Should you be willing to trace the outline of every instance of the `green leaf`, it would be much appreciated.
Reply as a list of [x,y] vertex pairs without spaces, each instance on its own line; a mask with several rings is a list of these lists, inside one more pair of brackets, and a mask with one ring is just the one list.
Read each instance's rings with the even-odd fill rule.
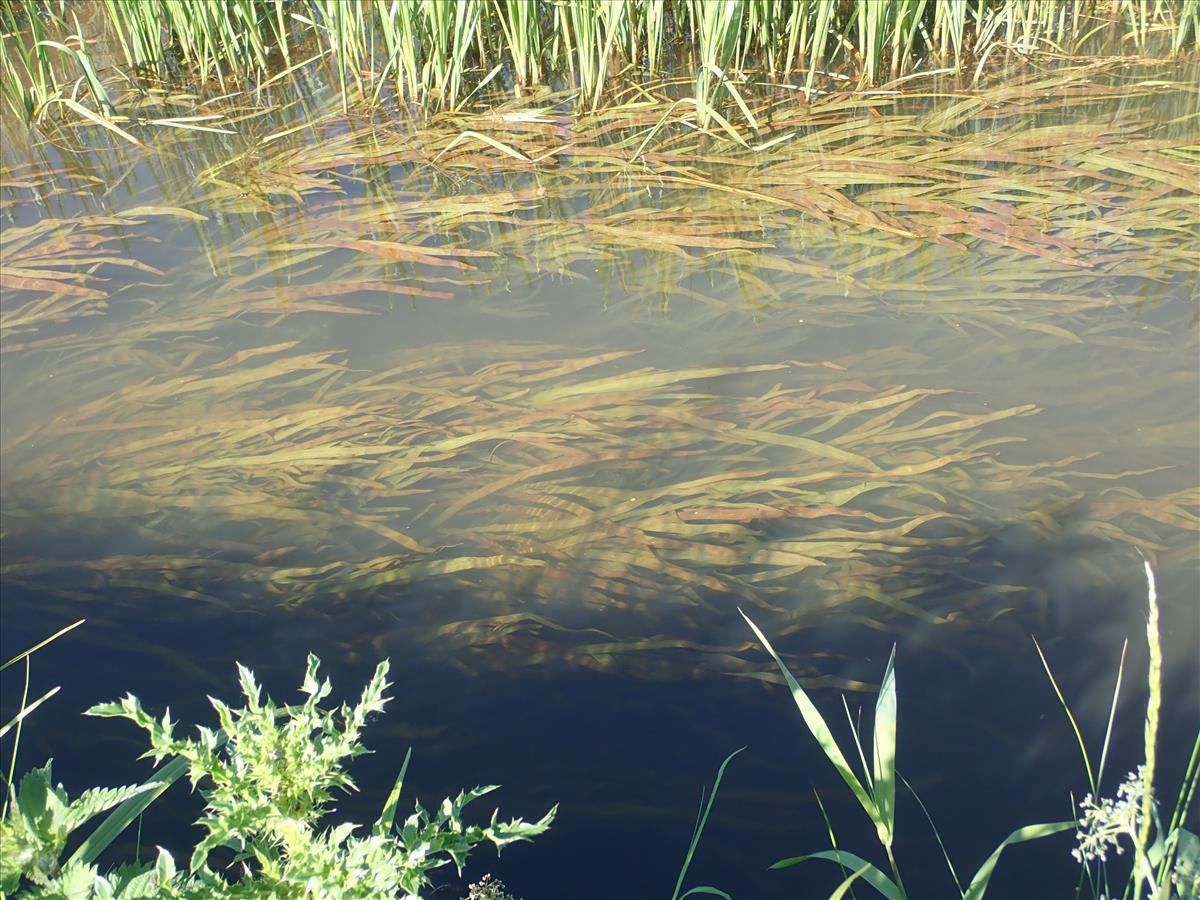
[[131,798],[154,788],[153,784],[146,783],[139,785],[107,789],[98,788],[88,789],[80,797],[70,804],[63,817],[62,824],[68,831],[73,831],[87,821],[104,811],[120,804]]
[[49,637],[0,665],[0,672],[1,672],[67,633],[81,625],[87,620],[81,619],[63,628]]
[[1074,821],[1030,825],[1016,830],[1001,842],[980,868],[970,883],[964,896],[964,900],[983,900],[990,877],[1003,850],[1010,845],[1037,839],[1068,830],[1074,830],[1078,825]]
[[81,845],[70,858],[69,863],[93,864],[99,856],[131,823],[135,821],[156,798],[188,770],[189,761],[177,757],[163,767],[144,783],[145,792],[126,800],[105,818],[100,825]]
[[739,612],[776,663],[785,680],[810,732],[872,820],[881,836],[888,831],[875,802],[860,782],[847,762],[824,718],[758,627],[739,608]]
[[1173,867],[1173,873],[1180,900],[1197,900],[1200,896],[1200,839],[1192,832],[1181,827],[1173,832],[1176,842],[1176,853]]
[[73,863],[65,866],[58,880],[56,895],[73,900],[87,900],[94,896],[94,890],[99,879],[96,869],[92,866]]
[[243,693],[247,701],[247,707],[250,712],[261,712],[261,688],[257,683],[253,672],[247,667],[238,662],[237,668]]
[[[742,747],[727,756],[719,767],[712,789],[709,795],[707,805],[702,806],[702,811],[697,821],[685,859],[678,876],[676,885],[671,900],[679,900],[681,888],[701,838],[727,766],[734,757],[746,749]],[[718,892],[712,888],[698,888],[688,892]]]
[[157,849],[158,853],[155,865],[155,872],[159,885],[167,884],[175,878],[177,872],[177,868],[172,855],[160,845]]
[[412,748],[410,747],[407,752],[396,780],[386,801],[380,816],[376,822],[374,828],[375,833],[382,836],[390,832],[394,824],[395,816],[407,769],[411,760]]
[[781,869],[790,867],[811,859],[821,859],[833,861],[846,868],[854,870],[856,874],[861,873],[861,877],[889,900],[905,900],[905,896],[899,887],[876,866],[849,852],[837,850],[827,850],[782,860],[772,865],[771,869]]
[[879,814],[879,840],[886,846],[890,846],[894,835],[895,811],[895,769],[896,747],[897,705],[895,669],[896,646],[893,646],[877,698],[874,725],[873,787],[875,803]]
[[54,827],[54,807],[58,807],[60,812],[65,812],[61,805],[53,803],[54,794],[51,784],[52,761],[48,761],[44,767],[32,769],[21,778],[17,796],[17,807],[29,831],[44,839],[49,837]]
[[725,892],[711,886],[698,886],[690,889],[681,896],[679,900],[695,894],[702,894],[718,896],[727,900],[732,900],[731,896]]
[[307,657],[307,666],[304,680],[300,689],[303,694],[316,695],[320,688],[320,682],[317,676],[318,669],[320,664],[318,659],[315,654],[309,653]]
[[840,900],[852,888],[853,882],[863,875],[864,875],[868,867],[864,866],[853,873],[844,879],[830,896],[827,900]]
[[2,727],[0,727],[0,738],[3,738],[9,731],[13,727],[34,711],[44,702],[59,692],[60,687],[56,686],[32,703],[22,707],[20,711]]

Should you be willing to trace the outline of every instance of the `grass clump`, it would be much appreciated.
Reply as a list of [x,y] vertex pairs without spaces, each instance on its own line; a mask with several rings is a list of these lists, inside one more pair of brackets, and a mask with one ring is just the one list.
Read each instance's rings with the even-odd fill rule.
[[[264,695],[251,670],[238,666],[244,705],[236,709],[210,697],[221,728],[199,727],[195,737],[178,737],[169,710],[159,719],[149,714],[134,695],[91,708],[87,715],[128,718],[148,733],[150,758],[171,761],[142,786],[92,790],[72,802],[61,785],[54,786],[49,763],[26,774],[11,795],[0,824],[0,891],[26,896],[119,897],[417,897],[432,884],[431,873],[452,863],[460,873],[471,851],[482,842],[501,847],[545,833],[555,817],[555,808],[536,822],[500,821],[496,812],[485,825],[469,825],[462,819],[465,806],[496,789],[491,785],[461,792],[429,813],[418,802],[410,815],[397,823],[397,806],[411,751],[376,821],[365,831],[353,822],[328,822],[334,796],[356,789],[344,765],[367,751],[359,739],[368,719],[385,708],[388,662],[381,662],[356,703],[326,708],[331,682],[318,676],[319,660],[310,654],[301,690],[306,697],[299,705],[279,707]],[[197,824],[204,832],[183,871],[170,851],[161,847],[153,864],[135,860],[100,871],[96,860],[167,786],[185,773],[206,803]],[[63,855],[84,824],[113,807],[117,808],[66,860]]]
[[[1024,826],[1012,832],[984,862],[964,889],[947,853],[945,858],[962,900],[982,900],[1000,856],[1008,846],[1074,830],[1077,845],[1071,853],[1083,869],[1076,896],[1113,897],[1195,900],[1200,896],[1200,838],[1184,826],[1199,781],[1200,733],[1197,738],[1169,820],[1164,825],[1154,795],[1158,727],[1162,694],[1162,659],[1157,595],[1153,573],[1148,562],[1144,565],[1148,586],[1147,640],[1150,658],[1144,752],[1146,761],[1124,779],[1112,800],[1097,795],[1112,732],[1113,716],[1109,720],[1099,767],[1094,770],[1075,719],[1042,655],[1049,677],[1077,736],[1092,790],[1079,805],[1080,819]],[[861,879],[889,900],[908,900],[894,851],[897,778],[908,786],[896,768],[897,703],[894,648],[886,668],[876,703],[870,768],[861,734],[851,721],[855,752],[862,767],[861,779],[843,753],[825,719],[754,621],[741,614],[777,665],[810,732],[874,824],[890,872],[859,856],[835,847],[781,860],[771,867],[781,870],[815,858],[835,862],[849,875],[833,895],[840,898],[855,880]],[[1132,862],[1123,879],[1117,872],[1116,858],[1131,848]],[[1118,675],[1112,708],[1115,713],[1121,679]],[[945,855],[945,848],[935,828],[934,833]]]
[[[1184,827],[1200,776],[1196,766],[1200,752],[1200,732],[1194,740],[1190,759],[1169,819],[1164,822],[1155,796],[1160,776],[1158,758],[1158,734],[1161,715],[1163,661],[1157,591],[1153,570],[1144,560],[1147,594],[1148,695],[1144,724],[1143,763],[1126,775],[1113,797],[1103,797],[1101,787],[1124,667],[1123,652],[1104,741],[1094,778],[1090,755],[1070,708],[1054,680],[1044,656],[1042,660],[1064,710],[1076,734],[1091,790],[1080,803],[1073,856],[1084,869],[1083,875],[1093,897],[1105,898],[1120,890],[1125,897],[1200,899],[1200,838]],[[1127,849],[1132,851],[1126,877],[1120,878],[1118,859]]]
[[[745,85],[752,75],[811,94],[816,79],[855,80],[862,87],[922,70],[979,72],[989,59],[1043,53],[1061,56],[1089,51],[1149,54],[1156,35],[1167,54],[1200,46],[1200,0],[1149,3],[1142,0],[943,0],[539,0],[322,0],[305,4],[294,0],[106,0],[102,3],[69,5],[63,0],[11,0],[3,5],[0,62],[7,79],[3,93],[10,105],[34,119],[49,97],[69,94],[66,74],[42,33],[45,25],[64,33],[75,6],[90,6],[88,28],[111,36],[121,66],[139,73],[216,82],[222,90],[268,82],[319,61],[328,66],[344,97],[375,103],[387,86],[398,101],[425,111],[456,110],[493,79],[519,95],[537,85],[575,89],[579,109],[595,109],[617,79],[656,77],[670,70],[691,71],[702,120],[708,122],[710,93],[722,84],[741,102],[731,78]],[[107,102],[93,77],[86,78],[101,106]],[[93,65],[80,57],[85,75]]]
[[[758,627],[742,613],[759,640],[775,661],[810,732],[875,826],[879,841],[888,861],[888,872],[859,856],[836,847],[778,861],[771,868],[788,868],[812,859],[832,861],[852,873],[848,881],[860,878],[889,900],[905,900],[908,896],[893,849],[896,827],[896,787],[898,775],[896,763],[897,702],[894,648],[886,667],[876,704],[870,768],[858,729],[853,728],[855,750],[862,767],[862,779],[855,773],[823,716]],[[1003,850],[1008,846],[1044,837],[1073,828],[1073,820],[1026,826],[1011,833],[979,868],[964,891],[959,883],[960,895],[967,900],[979,900],[985,895],[991,875]]]

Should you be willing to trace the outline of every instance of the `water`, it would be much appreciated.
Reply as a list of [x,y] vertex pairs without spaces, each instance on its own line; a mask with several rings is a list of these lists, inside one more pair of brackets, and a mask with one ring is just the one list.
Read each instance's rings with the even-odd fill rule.
[[[1108,785],[1140,762],[1145,649],[1140,547],[1154,560],[1163,610],[1168,685],[1161,746],[1167,788],[1181,776],[1198,722],[1196,488],[1200,481],[1194,197],[1165,148],[1196,143],[1188,88],[1134,85],[1078,80],[1051,104],[1015,90],[944,135],[914,126],[949,109],[949,98],[879,99],[881,115],[842,106],[776,112],[776,126],[803,134],[754,159],[681,133],[637,164],[623,160],[641,141],[600,141],[565,117],[486,123],[499,140],[577,142],[554,163],[536,168],[476,146],[433,160],[456,131],[419,132],[328,116],[309,132],[255,144],[289,124],[281,115],[248,120],[237,137],[185,134],[161,154],[7,145],[6,230],[66,219],[77,243],[14,263],[26,240],[6,246],[5,266],[94,272],[71,282],[95,294],[5,289],[2,450],[5,659],[80,616],[88,624],[34,658],[34,690],[63,685],[21,739],[26,766],[53,755],[56,775],[74,789],[146,777],[130,725],[75,717],[86,706],[130,692],[185,721],[207,721],[205,693],[233,699],[235,660],[252,667],[280,700],[299,683],[306,651],[317,652],[338,688],[355,692],[381,657],[393,660],[394,699],[353,771],[362,790],[339,805],[355,822],[373,819],[407,747],[415,751],[407,787],[428,805],[466,785],[499,782],[501,813],[531,817],[562,804],[550,835],[466,871],[494,871],[521,897],[660,897],[673,886],[701,794],[725,754],[749,746],[730,766],[688,883],[717,885],[740,897],[827,896],[841,876],[826,862],[769,872],[772,861],[827,846],[816,789],[844,847],[875,858],[873,830],[814,742],[738,613],[739,605],[769,634],[833,722],[844,720],[838,687],[867,720],[889,650],[897,644],[900,768],[931,811],[961,874],[969,874],[1014,827],[1071,817],[1070,796],[1087,790],[1073,737],[1029,639],[1036,635],[1093,748],[1100,744],[1123,640],[1131,643]],[[1007,850],[989,897],[1066,896],[1075,880],[1065,837]],[[954,890],[918,806],[902,795],[897,852],[912,896],[947,896]],[[183,846],[175,819],[196,814],[184,792],[158,803],[142,830],[159,844]],[[4,718],[17,702],[15,678],[5,683]]]

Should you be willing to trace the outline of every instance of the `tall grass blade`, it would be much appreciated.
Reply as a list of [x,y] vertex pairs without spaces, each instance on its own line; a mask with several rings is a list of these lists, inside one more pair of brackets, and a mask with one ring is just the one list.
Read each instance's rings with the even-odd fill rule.
[[[1147,582],[1147,643],[1149,652],[1148,681],[1148,696],[1144,730],[1145,787],[1142,802],[1142,823],[1139,839],[1139,850],[1144,851],[1149,847],[1154,808],[1153,793],[1157,764],[1157,741],[1162,695],[1162,652],[1159,625],[1159,610],[1155,577],[1149,561],[1143,558],[1144,570]],[[1138,893],[1135,889],[1135,900]]]
[[788,868],[811,859],[818,859],[832,861],[856,873],[862,872],[861,878],[873,887],[888,900],[906,900],[905,893],[886,874],[873,864],[850,852],[837,850],[827,850],[785,859],[774,864],[769,868],[776,869]]
[[[824,718],[761,631],[740,608],[739,612],[776,663],[809,730],[844,781],[851,790],[876,827],[881,837],[888,833],[888,828],[881,816],[878,806],[856,776],[846,760]],[[851,863],[851,868],[857,868],[859,863]]]
[[1098,793],[1097,781],[1094,775],[1090,760],[1090,756],[1077,722],[1055,678],[1038,641],[1034,637],[1033,642],[1054,690],[1071,726],[1076,738],[1085,767],[1088,779],[1089,787],[1094,796]]
[[17,714],[0,728],[0,740],[15,726],[21,722],[44,702],[59,692],[61,688],[59,685],[50,690],[33,702],[27,705],[23,704],[21,708]]
[[85,623],[86,619],[80,619],[61,629],[32,647],[24,651],[1,665],[0,666],[0,672],[6,669],[78,627]]
[[379,817],[374,826],[375,833],[381,835],[387,835],[391,830],[393,826],[400,796],[408,767],[412,756],[411,746],[407,751],[400,770]]
[[879,835],[881,842],[886,846],[890,845],[894,836],[895,815],[896,737],[897,709],[895,671],[896,648],[894,644],[890,655],[876,703],[873,737],[874,754],[873,759],[873,796],[883,828]]
[[145,792],[127,800],[110,813],[104,820],[85,840],[69,859],[67,865],[77,864],[92,865],[110,844],[130,825],[172,784],[189,771],[189,760],[177,756],[144,782]]
[[1128,646],[1128,638],[1123,643],[1116,679],[1099,762],[1096,773],[1096,785],[1097,789],[1103,782],[1103,776],[1106,765],[1120,692]]
[[964,892],[961,883],[939,831],[922,799],[916,791],[903,775],[898,776],[917,802],[921,809],[942,852],[943,858],[954,881],[960,895]]
[[867,867],[865,866],[854,872],[842,881],[827,900],[841,900],[848,892],[852,891],[853,883],[867,872]]
[[1165,851],[1162,858],[1158,863],[1156,883],[1163,884],[1175,869],[1175,860],[1183,853],[1187,852],[1183,845],[1184,838],[1191,844],[1193,874],[1200,874],[1200,846],[1195,835],[1183,828],[1200,779],[1200,730],[1196,735],[1186,771],[1169,824],[1166,830],[1167,838]]
[[1038,839],[1069,830],[1074,830],[1078,824],[1073,821],[1046,823],[1027,826],[1015,830],[997,847],[979,869],[968,886],[962,900],[983,900],[990,878],[1003,851],[1009,846]]
[[693,894],[708,894],[728,898],[727,894],[713,887],[705,886],[690,889],[681,895],[683,883],[701,838],[727,766],[734,757],[746,749],[742,747],[727,756],[719,768],[706,804],[702,796],[701,808],[693,834],[672,895],[672,900],[680,900]]

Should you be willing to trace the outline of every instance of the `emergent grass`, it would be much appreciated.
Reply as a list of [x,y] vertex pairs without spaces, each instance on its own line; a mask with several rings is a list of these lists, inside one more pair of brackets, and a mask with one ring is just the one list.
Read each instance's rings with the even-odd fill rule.
[[[574,87],[579,109],[594,110],[618,76],[620,85],[661,76],[668,67],[691,71],[702,122],[708,122],[711,93],[723,84],[732,95],[754,75],[811,93],[832,76],[864,87],[924,69],[981,71],[990,58],[1007,55],[1103,53],[1170,54],[1200,47],[1200,0],[1075,0],[854,0],[458,0],[323,0],[307,4],[290,0],[148,0],[82,5],[60,0],[12,0],[0,13],[5,102],[22,116],[35,120],[60,96],[78,102],[76,78],[83,78],[95,102],[93,112],[111,119],[112,111],[91,54],[103,43],[113,48],[104,63],[178,82],[216,82],[222,93],[251,86],[322,59],[332,66],[345,103],[379,101],[387,86],[399,102],[424,111],[454,110],[494,78],[519,95],[541,85]],[[84,41],[79,15],[97,44]]]

